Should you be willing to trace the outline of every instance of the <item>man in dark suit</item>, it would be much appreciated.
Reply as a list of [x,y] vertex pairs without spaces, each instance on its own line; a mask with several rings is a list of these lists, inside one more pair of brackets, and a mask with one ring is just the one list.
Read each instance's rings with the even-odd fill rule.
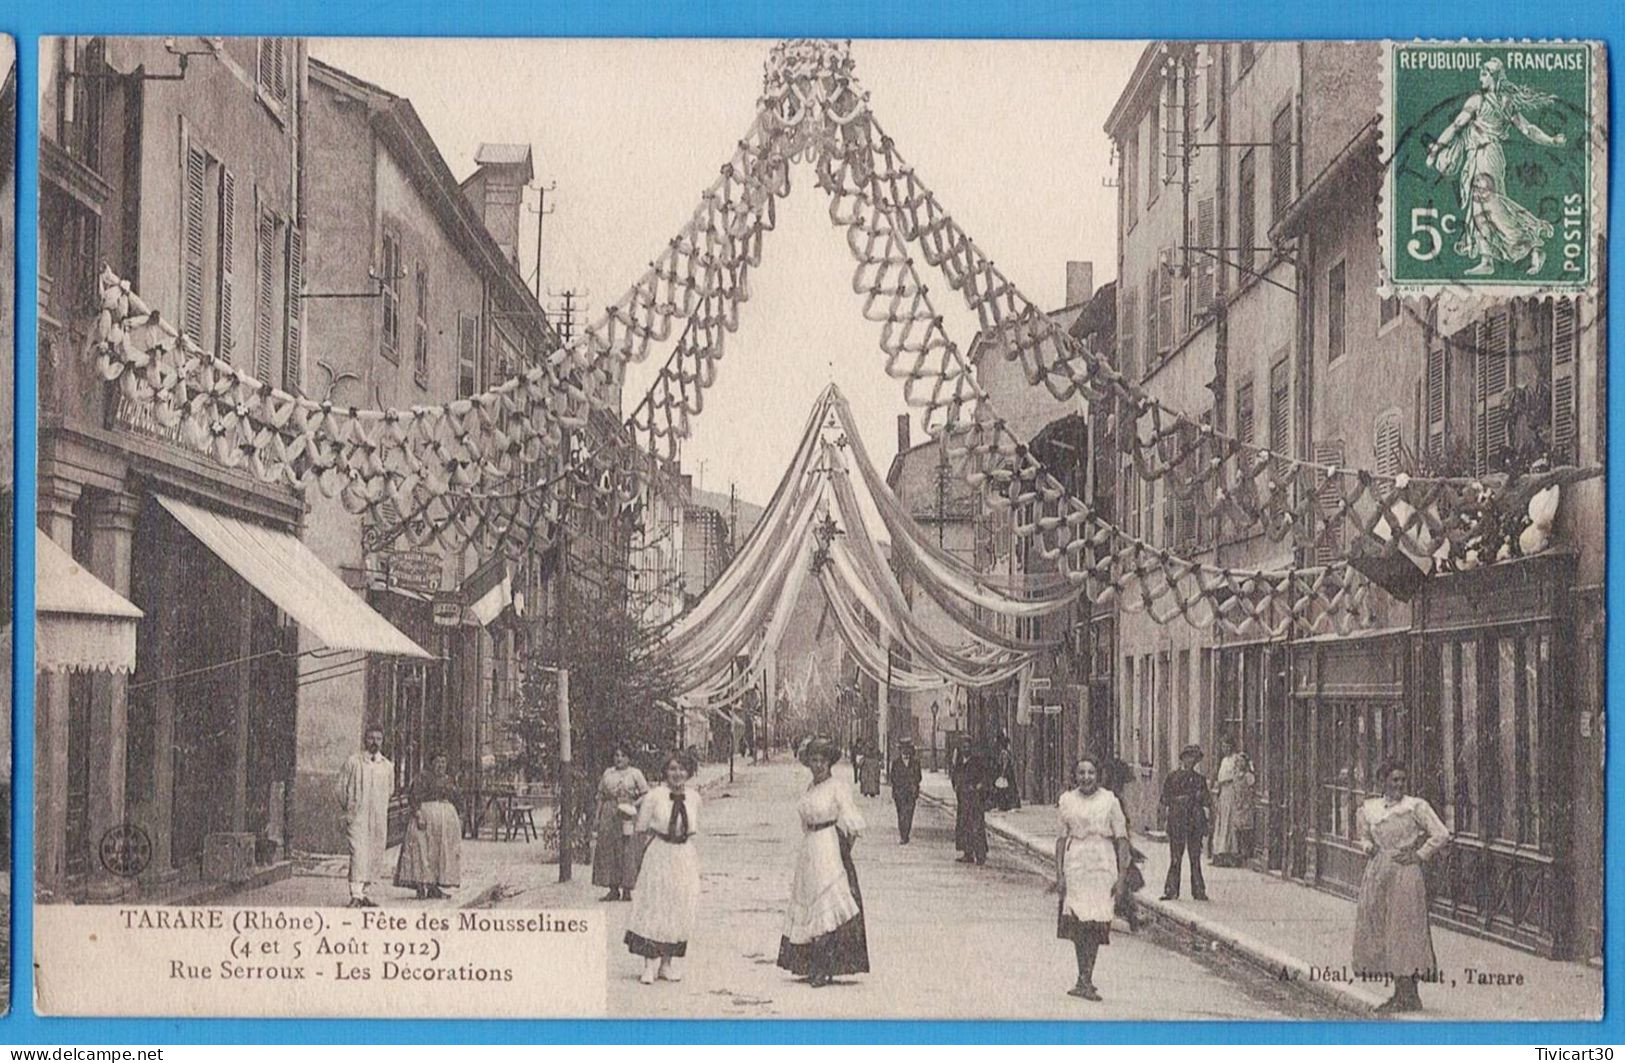
[[1181,768],[1171,773],[1164,781],[1160,800],[1170,849],[1168,870],[1162,900],[1178,899],[1180,892],[1183,854],[1188,853],[1191,871],[1192,897],[1199,901],[1208,901],[1200,859],[1203,840],[1207,831],[1211,801],[1207,780],[1194,768],[1204,755],[1200,746],[1193,744],[1184,748],[1180,754]]
[[899,751],[889,766],[888,776],[896,809],[900,844],[907,845],[910,839],[913,818],[921,787],[922,769],[911,740],[904,739],[900,744]]

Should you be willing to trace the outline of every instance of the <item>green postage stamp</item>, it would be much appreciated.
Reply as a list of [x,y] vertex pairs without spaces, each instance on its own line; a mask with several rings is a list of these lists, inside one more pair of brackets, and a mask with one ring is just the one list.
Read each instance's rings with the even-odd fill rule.
[[1428,294],[1448,287],[1509,295],[1589,289],[1596,282],[1599,242],[1606,232],[1599,173],[1606,144],[1605,96],[1600,89],[1606,66],[1601,46],[1584,42],[1389,42],[1384,57],[1386,175],[1383,204],[1385,269],[1391,290],[1404,294]]

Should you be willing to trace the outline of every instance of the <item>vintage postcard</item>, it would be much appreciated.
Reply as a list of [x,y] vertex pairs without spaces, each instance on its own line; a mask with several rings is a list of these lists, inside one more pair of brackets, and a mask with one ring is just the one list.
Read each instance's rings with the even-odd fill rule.
[[46,1015],[1064,1019],[1594,1019],[1601,1015],[1603,926],[1607,54],[1583,42],[411,40],[86,36],[45,40],[40,60],[40,405],[35,1004]]

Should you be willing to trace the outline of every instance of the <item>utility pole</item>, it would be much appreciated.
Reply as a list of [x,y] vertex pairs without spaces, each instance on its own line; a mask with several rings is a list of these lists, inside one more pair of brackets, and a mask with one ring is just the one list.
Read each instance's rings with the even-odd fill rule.
[[537,303],[541,303],[542,293],[542,245],[543,223],[545,216],[552,214],[556,208],[551,209],[547,208],[547,194],[556,190],[556,179],[545,186],[536,186],[538,194],[538,205],[529,212],[537,216],[536,229],[536,251],[534,281],[534,287]]
[[566,658],[567,642],[569,551],[568,512],[560,522],[557,543],[559,557],[555,576],[558,588],[557,611],[557,677],[559,696],[559,743],[560,757],[558,787],[560,818],[559,841],[559,882],[569,882],[572,876],[572,821],[573,813],[572,742],[569,697],[569,671]]
[[549,293],[555,298],[562,300],[562,307],[558,310],[549,312],[549,316],[556,320],[559,337],[564,345],[568,346],[573,338],[573,329],[575,312],[577,308],[576,300],[586,293],[577,291],[572,288],[559,293]]

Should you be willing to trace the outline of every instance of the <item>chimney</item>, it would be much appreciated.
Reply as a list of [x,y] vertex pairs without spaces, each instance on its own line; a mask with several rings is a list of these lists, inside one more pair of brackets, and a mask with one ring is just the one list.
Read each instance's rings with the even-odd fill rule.
[[911,431],[910,418],[908,414],[898,414],[897,419],[897,447],[900,454],[909,451],[911,444]]
[[1082,261],[1068,261],[1066,265],[1066,281],[1064,306],[1069,307],[1078,306],[1088,302],[1094,294],[1092,262]]
[[534,178],[531,146],[521,144],[486,144],[479,145],[475,158],[478,169],[465,185],[465,191],[488,231],[507,258],[517,267],[520,227],[524,213],[522,191]]

